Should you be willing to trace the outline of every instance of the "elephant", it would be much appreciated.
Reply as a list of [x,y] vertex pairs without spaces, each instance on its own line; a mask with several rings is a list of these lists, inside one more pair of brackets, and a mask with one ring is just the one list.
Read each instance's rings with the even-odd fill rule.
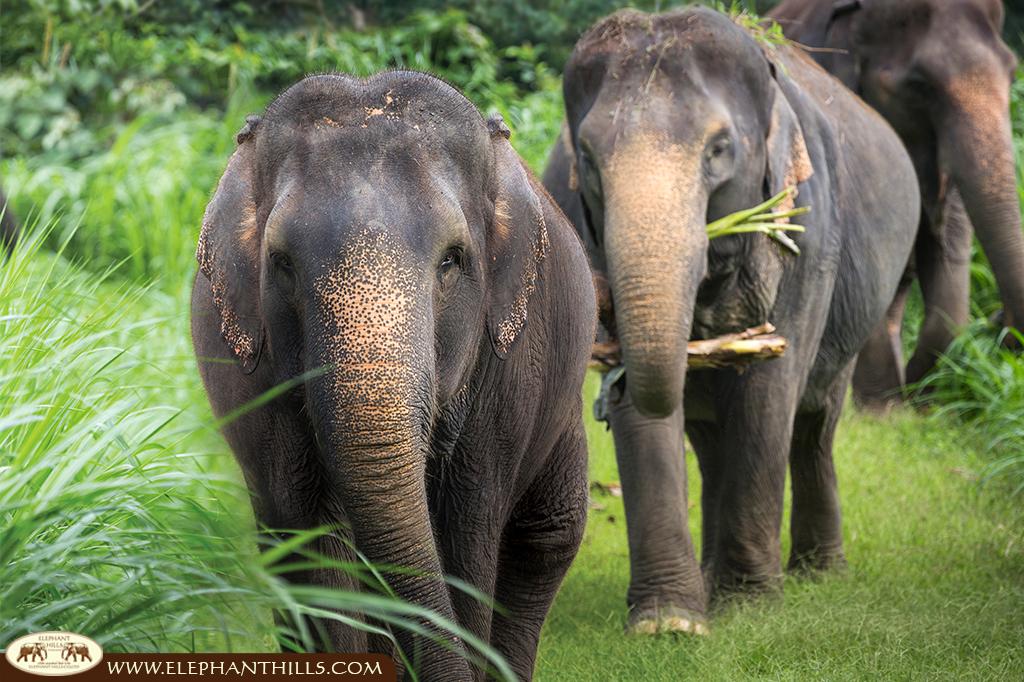
[[[969,318],[969,272],[973,228],[992,267],[1004,307],[1003,324],[1012,327],[1024,325],[1024,248],[1009,109],[1009,94],[1017,60],[1001,38],[1004,5],[998,0],[786,0],[769,13],[791,39],[816,49],[810,55],[889,120],[906,146],[915,165],[921,191],[922,211],[911,271],[898,292],[884,323],[864,349],[854,377],[855,395],[867,406],[882,406],[900,397],[902,385],[921,382]],[[904,367],[900,335],[907,292],[915,276],[919,281],[926,313],[913,355]]]
[[62,659],[67,660],[78,661],[80,657],[84,661],[92,661],[87,645],[81,644],[68,643],[65,647],[62,653]]
[[[565,68],[563,85],[567,125],[550,156],[543,182],[586,241],[597,280],[601,337],[619,341],[625,378],[610,385],[606,400],[624,498],[630,559],[627,632],[706,632],[708,612],[732,596],[771,593],[781,579],[780,534],[787,462],[793,479],[790,570],[811,573],[845,565],[832,443],[856,355],[891,302],[913,245],[920,200],[913,167],[897,136],[884,120],[792,45],[775,45],[763,34],[709,8],[692,7],[661,14],[624,10],[602,20],[579,40]],[[790,343],[782,358],[752,365],[743,372],[725,368],[687,372],[687,342],[760,325],[769,320]],[[780,208],[811,207],[794,239],[801,253],[794,255],[763,234],[732,235],[708,241],[706,222],[755,205],[793,185],[799,192]],[[696,452],[702,479],[702,557],[698,566],[688,524],[684,431]]]
[[[281,93],[260,117],[249,117],[202,222],[192,302],[192,342],[208,397],[216,416],[237,415],[222,430],[249,484],[256,520],[268,529],[344,528],[344,536],[323,538],[316,550],[333,558],[352,561],[354,549],[380,569],[398,598],[433,611],[493,645],[521,678],[530,679],[543,620],[581,541],[587,509],[586,443],[582,419],[582,385],[594,333],[597,306],[585,251],[574,230],[510,145],[508,128],[498,115],[487,120],[457,90],[429,74],[394,70],[363,79],[337,74],[310,76]],[[399,629],[393,637],[424,680],[476,680],[461,640],[446,632],[430,638]],[[340,651],[380,650],[386,643],[326,618],[315,625],[326,634],[322,647]],[[334,569],[303,569],[290,572],[291,581],[358,589],[357,580]],[[502,606],[496,610],[467,591],[449,588],[441,576],[454,576]]]
[[31,662],[35,662],[37,657],[44,661],[47,656],[46,649],[44,645],[40,643],[34,643],[32,644],[22,645],[20,649],[20,654],[17,659],[19,662],[27,659],[31,656]]

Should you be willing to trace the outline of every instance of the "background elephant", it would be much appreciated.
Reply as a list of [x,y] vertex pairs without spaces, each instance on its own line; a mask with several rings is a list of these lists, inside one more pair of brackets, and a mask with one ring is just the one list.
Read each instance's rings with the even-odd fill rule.
[[[230,422],[223,430],[252,488],[256,517],[272,529],[348,524],[356,547],[375,564],[400,565],[421,572],[388,575],[398,596],[456,620],[499,650],[520,676],[530,678],[542,620],[580,542],[586,516],[586,447],[581,414],[581,388],[594,328],[594,293],[584,251],[571,227],[512,149],[500,117],[486,122],[464,96],[433,76],[390,71],[365,80],[339,75],[310,76],[276,98],[262,119],[250,118],[205,215],[197,255],[201,267],[193,291],[193,341],[214,413],[226,416],[282,382],[303,378],[292,390]],[[448,649],[398,632],[399,644],[417,663],[421,680],[453,680],[474,677],[454,641]],[[334,650],[360,650],[375,646],[362,632],[323,622]],[[505,607],[502,613],[441,582],[441,573],[461,578]],[[341,572],[321,571],[292,579],[354,587]],[[319,550],[344,558],[343,544],[325,540]]]
[[[877,110],[895,127],[913,159],[921,191],[922,211],[913,267],[920,282],[926,314],[915,352],[906,367],[905,381],[913,383],[923,378],[952,339],[956,329],[967,323],[969,312],[969,271],[972,224],[992,268],[1004,305],[1004,323],[1010,326],[1024,325],[1024,248],[1009,115],[1009,93],[1017,61],[1001,38],[1003,7],[999,0],[786,0],[769,14],[797,42],[820,49],[809,54]],[[865,349],[854,380],[856,392],[866,401],[886,400],[899,393],[903,378],[900,332],[906,291],[912,280],[907,278],[889,313],[887,329]]]
[[[630,552],[629,623],[632,631],[702,631],[707,597],[774,586],[780,575],[779,538],[787,461],[791,465],[793,494],[791,567],[824,568],[843,562],[839,504],[832,462],[832,441],[855,356],[891,301],[912,246],[920,207],[912,164],[888,124],[795,48],[763,43],[724,15],[700,7],[657,15],[625,10],[601,21],[581,39],[566,67],[564,85],[568,130],[554,150],[544,182],[587,240],[599,283],[606,278],[609,290],[600,296],[603,332],[620,339],[626,373],[624,391],[612,389],[610,417],[626,508]],[[726,369],[686,373],[686,341],[739,330],[769,320],[791,341],[785,357],[738,372]],[[800,188],[795,204],[814,208],[800,219],[807,232],[795,236],[802,253],[796,257],[762,234],[706,239],[705,222],[751,206],[793,184]],[[698,455],[703,479],[703,566],[698,567],[688,531],[683,426]]]

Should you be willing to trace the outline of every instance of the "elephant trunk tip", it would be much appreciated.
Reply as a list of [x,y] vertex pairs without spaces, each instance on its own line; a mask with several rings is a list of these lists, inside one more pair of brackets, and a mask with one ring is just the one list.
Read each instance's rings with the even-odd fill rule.
[[681,406],[683,387],[681,383],[676,387],[676,382],[662,380],[658,386],[652,386],[653,382],[634,376],[632,382],[627,374],[627,389],[634,405],[641,414],[650,418],[668,418]]

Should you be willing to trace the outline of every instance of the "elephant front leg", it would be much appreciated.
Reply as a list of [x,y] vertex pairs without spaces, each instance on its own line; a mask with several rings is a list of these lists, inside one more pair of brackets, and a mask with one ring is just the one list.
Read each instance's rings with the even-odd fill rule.
[[532,679],[541,629],[556,594],[578,550],[585,529],[588,503],[586,442],[581,426],[563,436],[552,452],[548,463],[536,477],[530,488],[517,504],[502,536],[495,599],[498,608],[494,614],[490,642],[503,656],[520,680]]
[[915,253],[918,273],[925,310],[925,314],[915,350],[907,366],[906,375],[907,384],[912,385],[922,380],[934,366],[938,358],[949,346],[958,330],[966,324],[969,318],[969,272],[971,256],[972,233],[971,226],[958,193],[952,190],[947,206],[946,222],[939,235],[926,228],[920,229]]
[[623,386],[620,398],[612,402],[609,419],[614,438],[626,516],[630,562],[630,584],[627,596],[629,611],[627,631],[640,634],[655,634],[666,630],[702,634],[706,632],[706,599],[702,576],[688,527],[687,478],[684,451],[684,420],[682,406],[665,419],[648,418],[640,414]]

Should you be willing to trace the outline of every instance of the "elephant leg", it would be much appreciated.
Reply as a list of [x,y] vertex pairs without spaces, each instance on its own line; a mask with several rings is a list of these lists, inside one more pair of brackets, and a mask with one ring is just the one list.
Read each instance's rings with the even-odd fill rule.
[[586,466],[587,456],[585,435],[576,428],[560,439],[547,465],[536,478],[531,488],[518,503],[506,528],[501,542],[499,570],[494,599],[500,608],[495,612],[490,640],[521,680],[531,680],[542,626],[559,587],[579,548],[586,522],[588,499]]
[[[275,531],[301,530],[345,522],[342,516],[326,513],[314,444],[296,416],[267,407],[243,416],[225,428],[224,433],[242,465],[252,496],[253,506],[258,526]],[[365,632],[332,619],[306,618],[297,623],[283,613],[274,613],[280,645],[286,650],[302,647],[302,630],[306,628],[318,651],[361,652],[370,649],[386,653],[392,649],[383,638],[368,638]],[[349,591],[359,591],[362,587],[355,577],[333,569],[303,569],[283,573],[289,583],[328,586]],[[338,561],[358,565],[359,559],[351,549],[340,527],[331,535],[320,536],[307,548]],[[281,560],[283,564],[309,562],[297,554]],[[278,534],[267,531],[265,537],[272,542]]]
[[833,445],[836,428],[841,415],[852,366],[839,373],[820,408],[813,411],[798,413],[795,420],[793,440],[790,452],[790,467],[792,486],[792,509],[790,526],[792,545],[788,566],[789,570],[820,570],[844,566],[840,505],[833,456]]
[[913,277],[909,270],[901,281],[894,298],[884,317],[876,327],[858,355],[852,381],[854,399],[859,408],[883,411],[901,399],[905,383],[901,334],[906,301],[913,282]]
[[[710,574],[710,567],[713,563],[713,544],[710,540],[717,536],[719,500],[721,494],[722,474],[722,456],[720,452],[721,429],[715,422],[701,421],[687,421],[686,433],[696,453],[701,473],[701,496],[702,524],[701,535],[703,542],[701,566],[705,576]],[[705,584],[705,589],[711,586]]]
[[624,500],[630,559],[630,584],[627,596],[629,611],[628,631],[645,634],[667,631],[706,632],[706,600],[702,577],[688,528],[687,481],[684,451],[683,409],[678,409],[666,419],[645,418],[636,408],[624,387],[621,398],[612,403],[609,415]]
[[734,592],[763,592],[777,589],[781,584],[780,533],[786,472],[796,406],[797,371],[791,361],[777,361],[750,369],[744,375],[735,378],[732,390],[722,391],[716,421],[724,426],[720,429],[717,452],[712,454],[720,464],[717,473],[713,536],[704,538],[706,578],[711,600],[716,603]]
[[967,324],[969,316],[969,273],[972,237],[971,226],[957,191],[952,191],[947,204],[946,223],[939,237],[929,229],[920,229],[916,251],[917,266],[925,310],[925,316],[914,353],[907,366],[906,381],[911,385],[921,381],[934,366],[937,359],[947,348],[958,330]]
[[[472,448],[463,449],[460,444],[448,458],[431,460],[426,477],[432,481],[430,509],[444,574],[467,584],[477,592],[466,591],[457,585],[449,585],[448,589],[457,623],[483,641],[488,641],[493,627],[492,605],[487,601],[480,599],[477,594],[493,595],[496,587],[500,556],[498,549],[502,540],[504,517],[494,496],[502,485],[493,470],[481,470],[480,461],[496,461],[495,457]],[[472,472],[471,479],[467,477],[466,471]]]

